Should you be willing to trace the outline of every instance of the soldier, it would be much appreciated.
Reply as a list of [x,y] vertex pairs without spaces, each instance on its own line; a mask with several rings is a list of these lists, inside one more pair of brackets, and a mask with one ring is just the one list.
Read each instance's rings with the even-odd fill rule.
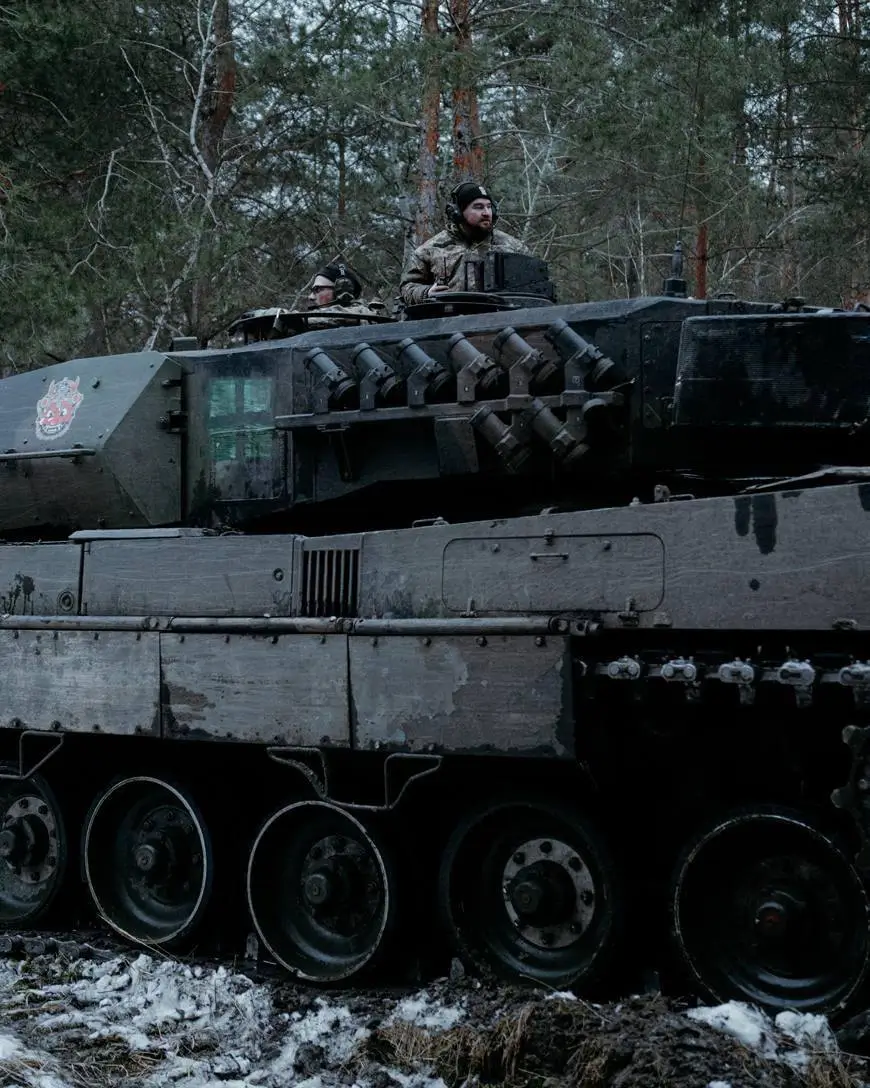
[[368,308],[360,298],[362,288],[360,281],[356,275],[347,265],[340,261],[325,265],[313,278],[308,299],[308,309],[342,313],[368,312]]
[[466,290],[465,265],[469,257],[479,256],[490,250],[496,250],[531,255],[529,250],[522,242],[506,233],[493,229],[498,216],[497,206],[485,187],[474,182],[463,182],[453,189],[446,207],[447,228],[417,248],[403,276],[400,288],[401,296],[406,305],[414,305],[443,292]]
[[338,258],[318,272],[311,280],[306,309],[291,310],[280,307],[252,309],[245,312],[228,327],[233,341],[247,343],[295,335],[311,330],[379,323],[388,320],[383,303],[374,298],[367,304],[360,299],[361,283],[356,274]]
[[[337,260],[323,267],[313,278],[308,299],[308,311],[316,311],[317,316],[307,320],[307,327],[312,329],[336,325],[356,323],[348,319],[355,317],[360,319],[359,323],[367,323],[366,319],[383,320],[383,304],[373,300],[367,305],[360,297],[362,288],[358,276],[342,261]],[[330,319],[329,315],[335,315],[335,319]]]

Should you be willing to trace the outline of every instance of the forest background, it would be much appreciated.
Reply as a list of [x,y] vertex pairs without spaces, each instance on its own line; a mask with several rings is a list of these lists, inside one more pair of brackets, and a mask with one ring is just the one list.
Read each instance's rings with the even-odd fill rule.
[[821,304],[849,307],[870,297],[867,128],[870,103],[869,5],[855,0],[663,0],[329,0],[0,0],[0,372],[7,373],[79,356],[166,346],[179,333],[217,343],[231,320],[250,306],[299,305],[305,284],[320,265],[340,254],[360,272],[370,295],[392,303],[409,249],[440,227],[444,197],[457,179],[481,176],[501,199],[501,224],[548,261],[562,302],[658,292],[677,239],[683,243],[690,291],[698,297],[726,292],[749,298],[804,297]]

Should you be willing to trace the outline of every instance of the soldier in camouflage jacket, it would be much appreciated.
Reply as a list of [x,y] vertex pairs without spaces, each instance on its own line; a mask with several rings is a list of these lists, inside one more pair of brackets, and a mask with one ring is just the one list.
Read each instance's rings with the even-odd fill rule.
[[320,270],[313,278],[308,297],[308,311],[315,315],[307,319],[307,329],[316,329],[340,326],[354,323],[353,318],[360,324],[383,320],[382,305],[378,308],[364,302],[361,297],[362,286],[355,272],[342,261],[338,259]]
[[497,250],[530,255],[529,249],[519,240],[504,232],[494,229],[497,212],[486,189],[476,183],[466,182],[454,188],[447,210],[448,227],[416,249],[402,279],[400,290],[405,305],[414,305],[443,292],[466,290],[465,266],[468,259],[480,256],[490,250]]

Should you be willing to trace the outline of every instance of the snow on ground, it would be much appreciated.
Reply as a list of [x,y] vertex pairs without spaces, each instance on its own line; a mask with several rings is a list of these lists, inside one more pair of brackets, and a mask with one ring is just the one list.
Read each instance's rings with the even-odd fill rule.
[[[95,1067],[103,1055],[110,1053],[121,1077],[136,1074],[136,1083],[149,1088],[180,1083],[186,1088],[254,1086],[261,1088],[284,1088],[289,1085],[323,1088],[348,1082],[329,1071],[343,1069],[369,1031],[344,1003],[308,993],[296,1009],[275,1009],[271,989],[223,967],[211,970],[143,955],[101,961],[87,960],[58,965],[45,976],[33,977],[26,962],[0,962],[0,1021],[27,1027],[20,1037],[0,1033],[0,1084],[10,1084],[9,1077],[20,1078],[19,1083],[37,1088],[69,1088],[82,1081],[83,1069],[64,1071],[71,1053],[84,1055],[79,1064],[86,1068],[90,1053]],[[425,994],[397,1003],[395,1015],[406,1020],[411,1013],[426,1026],[453,1025],[462,1015],[461,1009],[438,1008]],[[405,1080],[410,1088],[435,1088],[444,1082],[424,1074]]]
[[836,1054],[838,1048],[836,1040],[825,1017],[812,1014],[802,1014],[791,1011],[780,1012],[773,1020],[758,1008],[739,1001],[733,1001],[714,1007],[702,1007],[688,1010],[686,1014],[689,1018],[730,1035],[766,1059],[785,1062],[801,1069],[809,1063],[811,1053]]
[[438,1000],[434,1000],[429,993],[423,991],[417,994],[400,1000],[391,1016],[387,1019],[387,1025],[401,1021],[434,1031],[445,1031],[455,1026],[465,1017],[464,1004],[446,1005]]
[[[809,1083],[810,1061],[842,1059],[825,1018],[783,1012],[773,1020],[753,1007],[736,1002],[695,1010],[653,995],[625,999],[617,1004],[591,1004],[568,993],[524,990],[473,981],[439,980],[416,992],[320,992],[288,982],[257,982],[226,967],[211,968],[132,953],[103,959],[47,955],[22,960],[0,959],[0,1087],[5,1088],[334,1088],[453,1088],[486,1080],[569,1088],[588,1083],[636,1088],[665,1083],[671,1088],[798,1088]],[[870,1084],[862,1069],[861,1079],[825,1083]]]

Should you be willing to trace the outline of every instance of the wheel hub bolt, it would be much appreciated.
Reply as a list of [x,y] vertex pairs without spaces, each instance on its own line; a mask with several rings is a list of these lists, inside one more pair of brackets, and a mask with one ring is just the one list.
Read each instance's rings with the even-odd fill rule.
[[304,883],[304,894],[309,903],[315,906],[319,906],[329,901],[332,893],[332,883],[327,873],[317,872],[307,877]]
[[142,872],[150,872],[156,867],[158,860],[158,851],[154,845],[146,843],[138,846],[134,853],[134,861],[137,868]]
[[540,907],[543,896],[542,889],[535,881],[524,880],[516,883],[511,891],[511,903],[519,915],[533,915]]
[[788,915],[786,909],[781,903],[774,901],[768,901],[759,908],[755,918],[755,926],[763,935],[771,937],[781,937],[785,932],[788,922]]
[[0,832],[0,858],[4,859],[8,859],[14,854],[19,843],[19,836],[13,825]]

